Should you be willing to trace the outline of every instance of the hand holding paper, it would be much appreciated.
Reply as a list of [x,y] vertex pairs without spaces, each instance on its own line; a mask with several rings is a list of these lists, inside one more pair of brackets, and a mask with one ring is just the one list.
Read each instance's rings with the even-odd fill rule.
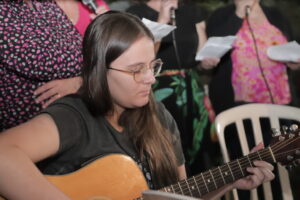
[[206,57],[204,57],[201,61],[201,62],[199,66],[200,68],[208,70],[213,68],[217,66],[219,64],[220,60],[220,58]]
[[298,62],[289,62],[285,64],[292,70],[299,70],[300,68],[300,58],[296,61]]
[[299,62],[300,56],[300,45],[295,41],[293,41],[285,44],[268,47],[267,54],[269,58],[277,61],[286,62]]
[[152,33],[154,35],[155,41],[155,42],[160,40],[167,35],[177,27],[175,26],[174,26],[166,24],[162,24],[155,22],[152,21],[145,18],[143,18],[142,21],[146,26]]
[[205,58],[220,58],[228,51],[232,48],[232,45],[236,38],[236,36],[228,36],[224,37],[210,37],[205,44],[204,47],[197,52],[195,60],[200,61],[198,60],[202,60]]

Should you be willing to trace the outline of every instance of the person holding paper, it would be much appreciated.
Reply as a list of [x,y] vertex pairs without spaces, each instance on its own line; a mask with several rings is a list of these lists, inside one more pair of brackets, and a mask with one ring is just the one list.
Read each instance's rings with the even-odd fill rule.
[[[296,63],[284,63],[271,60],[267,55],[267,49],[271,46],[286,43],[292,39],[292,32],[287,20],[277,9],[265,6],[258,0],[234,0],[234,4],[216,10],[207,21],[207,37],[235,35],[237,37],[230,52],[223,56],[220,62],[214,70],[209,92],[210,98],[214,109],[217,114],[227,109],[243,103],[252,102],[263,103],[286,104],[292,104],[293,101],[288,76],[288,69],[296,70],[300,68],[300,60]],[[210,68],[204,61],[203,68]]]
[[[238,105],[254,102],[255,103],[261,103],[294,105],[296,104],[292,94],[293,89],[288,76],[290,69],[295,70],[300,68],[300,60],[295,63],[285,63],[272,60],[267,56],[267,50],[270,46],[284,44],[292,39],[292,32],[287,20],[276,8],[264,6],[260,0],[233,0],[234,3],[215,11],[207,21],[206,31],[207,37],[218,36],[226,36],[233,35],[237,37],[230,52],[224,55],[217,66],[213,70],[212,78],[209,89],[209,96],[216,114]],[[232,127],[226,131],[230,132],[227,139],[229,150],[233,159],[240,155],[239,149],[240,149],[235,127]],[[265,145],[268,145],[271,136],[269,122],[264,120],[262,129]],[[281,195],[274,192],[280,193],[280,188],[278,184],[273,190],[273,195],[274,199],[281,199]],[[254,145],[248,133],[249,146]],[[246,199],[250,196],[243,193],[241,199]],[[246,133],[251,132],[251,125],[247,126]],[[208,69],[210,67],[204,64],[202,66]]]
[[[130,7],[127,11],[136,15],[142,19],[143,18],[163,24],[177,25],[175,31],[169,34],[156,43],[157,56],[163,60],[164,64],[161,75],[157,78],[157,82],[154,86],[155,95],[156,99],[162,101],[175,119],[179,127],[182,139],[183,147],[187,160],[191,161],[196,155],[200,147],[204,132],[208,122],[207,112],[203,102],[204,92],[199,75],[198,66],[199,62],[195,61],[196,52],[203,43],[199,33],[204,31],[203,23],[206,18],[207,14],[205,10],[187,2],[178,0],[151,0],[147,1],[141,1],[137,4]],[[196,144],[192,149],[193,144]],[[188,153],[188,147],[190,151]]]
[[[137,186],[142,184],[152,189],[159,189],[186,178],[184,159],[181,147],[179,134],[175,121],[162,104],[154,100],[151,87],[159,73],[163,64],[161,60],[156,58],[153,35],[137,17],[123,12],[109,11],[99,16],[88,26],[83,42],[83,56],[84,64],[82,72],[83,83],[78,94],[64,97],[51,104],[40,114],[29,121],[0,134],[0,196],[10,200],[59,200],[82,199],[133,199],[126,196],[136,196],[144,189]],[[233,177],[218,187],[205,190],[205,194],[200,192],[199,188],[211,180],[220,180],[216,172],[211,178],[203,179],[199,185],[198,191],[194,186],[188,189],[183,187],[179,194],[185,194],[206,199],[215,199],[233,188],[251,189],[274,178],[273,167],[270,163],[262,160],[253,160],[252,165],[242,165],[248,173],[246,177],[238,179]],[[51,177],[42,175],[44,173],[58,176],[63,174],[67,175],[79,169],[94,161],[98,163],[95,168],[76,175],[77,181],[61,179],[61,187],[50,181]],[[125,176],[115,177],[112,181],[113,172],[120,170],[120,166],[115,164],[119,159],[123,167]],[[74,181],[91,190],[88,191],[73,191]],[[136,168],[141,171],[141,175],[146,181],[139,181],[138,174],[132,175],[132,168]],[[103,175],[99,179],[102,186],[91,180],[97,172]],[[129,177],[134,180],[129,188],[125,187]],[[103,158],[112,158],[108,162],[100,162]],[[256,150],[262,149],[263,145],[257,145]],[[235,164],[230,168],[236,173]],[[129,156],[134,165],[130,167]],[[111,157],[117,155],[118,160]],[[228,173],[226,168],[224,175]]]

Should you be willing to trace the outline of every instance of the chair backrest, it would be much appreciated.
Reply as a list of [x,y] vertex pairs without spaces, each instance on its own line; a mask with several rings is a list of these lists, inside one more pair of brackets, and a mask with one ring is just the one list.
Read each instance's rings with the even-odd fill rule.
[[[300,122],[300,109],[294,107],[282,105],[266,104],[251,103],[235,107],[227,110],[219,114],[216,118],[215,123],[223,157],[225,162],[229,162],[229,156],[226,144],[225,138],[224,131],[227,126],[231,124],[235,124],[237,129],[243,155],[246,155],[250,152],[249,147],[243,121],[247,119],[251,121],[254,136],[254,140],[256,145],[263,141],[262,131],[260,121],[261,118],[269,118],[271,127],[272,128],[280,129],[280,119],[292,120]],[[284,200],[293,199],[288,174],[286,169],[279,165],[278,164],[279,177],[282,190],[282,195]],[[264,194],[266,200],[273,200],[272,194],[271,187],[270,183],[263,184]],[[256,190],[251,190],[251,199],[258,199]],[[237,193],[238,192],[234,191],[234,199],[238,199]]]

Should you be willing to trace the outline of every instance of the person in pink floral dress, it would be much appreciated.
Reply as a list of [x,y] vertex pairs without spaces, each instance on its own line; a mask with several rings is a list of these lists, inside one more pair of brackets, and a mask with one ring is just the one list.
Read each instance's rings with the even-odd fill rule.
[[[206,31],[207,37],[235,35],[237,37],[231,50],[220,59],[214,58],[206,58],[201,66],[208,69],[212,67],[206,63],[214,62],[213,73],[209,88],[209,96],[216,114],[218,114],[230,108],[247,103],[263,103],[272,104],[295,105],[295,95],[293,95],[293,86],[288,75],[290,71],[300,69],[300,60],[294,63],[288,62],[285,63],[272,60],[267,56],[267,49],[274,45],[284,44],[293,39],[292,32],[289,23],[286,19],[276,8],[264,6],[260,0],[233,0],[234,3],[216,10],[207,21],[206,26]],[[233,125],[226,128],[225,135],[227,145],[231,154],[231,159],[241,156],[240,146],[236,132],[236,127]],[[261,119],[264,145],[269,145],[271,137],[269,120]],[[248,143],[250,147],[254,145],[252,132],[253,128],[249,121],[244,121]],[[276,182],[272,183],[273,199],[282,199],[280,192],[280,188]],[[240,192],[240,199],[248,199],[250,194]],[[291,122],[285,121],[281,123],[289,124]]]
[[[0,131],[17,125],[26,121],[31,118],[51,102],[60,97],[77,91],[81,84],[81,79],[79,76],[81,71],[82,59],[81,49],[82,37],[71,22],[54,1],[48,0],[41,2],[36,0],[28,1],[18,0],[14,1],[4,0],[0,2]],[[44,84],[42,92],[37,89]]]
[[[229,108],[245,103],[253,102],[257,103],[292,104],[292,96],[288,74],[289,69],[296,70],[300,68],[300,60],[295,63],[289,62],[285,63],[272,60],[267,56],[267,50],[270,46],[284,44],[292,39],[292,32],[288,22],[277,9],[268,7],[261,4],[259,0],[234,0],[234,4],[228,6],[215,11],[207,22],[206,32],[208,37],[215,36],[219,36],[236,35],[237,37],[233,45],[232,50],[219,60],[216,58],[208,58],[204,60],[203,67],[210,68],[215,67],[209,91],[211,100],[214,108],[217,114]],[[248,7],[250,12],[247,21],[246,14],[246,7]],[[210,62],[214,62],[214,65],[206,65]],[[255,41],[250,30],[253,30]]]
[[[1,92],[0,99],[0,116],[1,122],[0,131],[19,124],[26,121],[36,114],[41,110],[60,97],[76,92],[81,84],[80,72],[81,64],[81,44],[84,33],[88,25],[96,16],[96,14],[101,14],[109,9],[105,1],[101,0],[95,1],[99,6],[95,14],[80,1],[70,0],[60,0],[39,2],[35,0],[30,1],[28,0],[20,1],[5,1],[0,4],[1,12],[0,16],[4,23],[1,28],[4,32],[0,35],[8,41],[12,38],[18,37],[20,39],[14,43],[8,43],[4,40],[0,40],[0,47],[3,51],[3,59],[0,63],[2,69],[0,69],[1,78],[0,82],[3,83],[0,87]],[[21,27],[10,34],[13,27]],[[30,27],[25,33],[21,30],[26,27]],[[29,50],[36,47],[37,51]],[[36,22],[40,25],[35,28]],[[33,61],[28,62],[28,58]],[[8,56],[9,53],[14,56]],[[32,19],[31,23],[28,19]],[[23,45],[21,49],[19,45]],[[16,69],[17,73],[13,73]],[[26,23],[22,24],[24,20]]]

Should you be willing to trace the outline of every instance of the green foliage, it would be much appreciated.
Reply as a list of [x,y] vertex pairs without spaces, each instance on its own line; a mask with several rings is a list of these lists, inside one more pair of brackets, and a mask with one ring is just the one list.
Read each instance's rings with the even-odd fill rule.
[[172,88],[163,88],[161,89],[155,90],[154,94],[155,98],[157,101],[161,101],[170,96],[174,91]]

